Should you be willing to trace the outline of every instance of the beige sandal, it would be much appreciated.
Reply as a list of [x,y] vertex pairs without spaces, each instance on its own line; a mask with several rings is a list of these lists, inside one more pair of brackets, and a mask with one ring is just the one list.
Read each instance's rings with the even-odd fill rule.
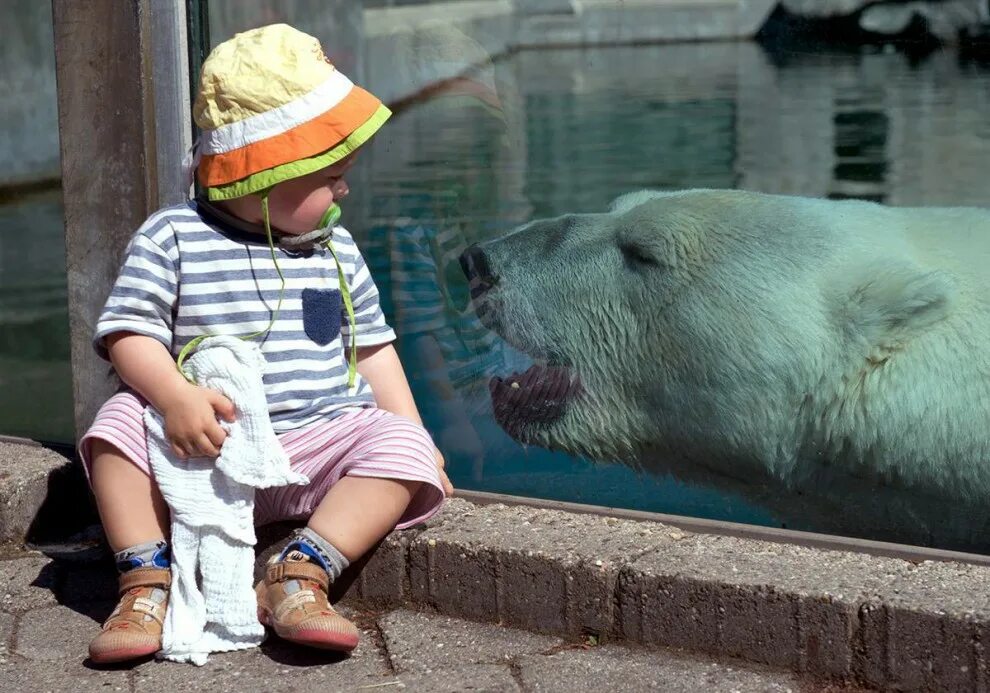
[[259,620],[264,624],[273,628],[277,635],[289,641],[317,648],[346,652],[353,650],[359,642],[359,634],[355,625],[335,611],[328,602],[329,575],[319,566],[306,560],[302,552],[292,551],[282,561],[275,557],[266,568],[265,579],[256,586]]
[[91,662],[102,664],[121,662],[151,655],[160,650],[164,618],[167,607],[171,577],[169,568],[137,568],[121,574],[119,579],[120,601],[103,626],[102,632],[91,641],[89,648]]

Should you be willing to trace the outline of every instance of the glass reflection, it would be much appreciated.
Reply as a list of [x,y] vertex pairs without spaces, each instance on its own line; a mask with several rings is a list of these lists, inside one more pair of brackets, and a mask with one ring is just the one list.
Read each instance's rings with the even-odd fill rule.
[[[340,59],[394,104],[396,114],[365,153],[344,219],[367,256],[428,426],[447,456],[454,484],[464,487],[973,550],[986,550],[979,492],[979,407],[988,399],[978,359],[933,352],[940,335],[978,328],[982,314],[957,312],[980,303],[976,271],[986,214],[926,209],[983,205],[990,166],[990,77],[985,64],[926,39],[902,48],[798,43],[768,32],[765,44],[749,42],[529,50],[494,56],[486,30],[441,21],[366,31],[360,38],[324,20],[293,11],[290,2],[279,15],[322,37],[330,48],[342,31]],[[249,21],[232,3],[218,3],[213,34]],[[643,190],[674,192],[696,188],[728,191],[676,196],[628,195]],[[741,190],[790,196],[760,197]]]

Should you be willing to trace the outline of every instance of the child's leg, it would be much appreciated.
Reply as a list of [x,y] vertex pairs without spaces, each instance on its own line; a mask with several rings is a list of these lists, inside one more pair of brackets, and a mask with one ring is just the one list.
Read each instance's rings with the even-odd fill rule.
[[432,441],[426,431],[409,420],[378,410],[365,410],[281,439],[296,469],[310,477],[311,485],[262,494],[262,519],[309,516],[308,527],[296,532],[282,552],[267,567],[265,580],[258,585],[259,609],[265,623],[272,626],[278,635],[295,642],[328,649],[351,650],[359,641],[356,627],[331,609],[326,594],[328,587],[351,562],[358,559],[397,526],[408,526],[435,513],[444,498]]
[[115,447],[106,441],[96,438],[91,443],[90,480],[108,542],[114,552],[156,541],[168,538],[169,522],[168,507],[150,476],[128,459]]
[[99,510],[108,542],[115,553],[115,561],[120,574],[120,601],[100,632],[90,643],[90,658],[97,663],[119,662],[149,655],[160,649],[163,620],[167,606],[170,583],[168,535],[169,523],[168,509],[151,476],[147,458],[143,414],[146,403],[130,393],[118,393],[101,408],[93,425],[80,442],[80,451]]
[[354,624],[334,611],[327,600],[328,587],[351,562],[359,558],[392,530],[405,512],[422,482],[346,476],[335,483],[323,498],[304,529],[297,532],[266,572],[266,579],[258,585],[259,609],[263,622],[273,627],[278,635],[294,642],[324,649],[349,651],[357,645],[360,636]]
[[350,562],[357,560],[393,529],[406,510],[422,482],[353,476],[345,476],[330,488],[308,522],[309,527],[333,546]]

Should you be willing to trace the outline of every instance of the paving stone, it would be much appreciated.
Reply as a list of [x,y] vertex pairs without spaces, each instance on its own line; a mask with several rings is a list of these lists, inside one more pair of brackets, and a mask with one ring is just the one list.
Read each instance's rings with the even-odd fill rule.
[[415,530],[391,532],[371,554],[363,558],[355,568],[360,573],[353,591],[364,601],[381,607],[398,605],[408,597],[407,576],[407,558],[408,548],[411,542],[419,532]]
[[[71,528],[78,526],[74,517],[72,523],[63,522],[56,532],[49,531],[48,536],[39,538],[26,544],[32,549],[65,564],[88,564],[104,561],[112,564],[113,553],[106,541],[102,525],[98,522],[85,526],[81,530],[70,533]],[[72,516],[63,510],[61,517]],[[85,518],[79,518],[81,523]]]
[[980,678],[986,668],[983,654],[990,631],[990,597],[986,589],[990,571],[982,566],[940,562],[924,562],[897,576],[889,583],[874,608],[863,614],[864,630],[869,634],[871,647],[864,647],[861,656],[865,680],[905,689],[982,690]]
[[204,667],[161,661],[151,661],[140,665],[135,672],[135,691],[159,692],[173,690],[242,693],[267,693],[271,691],[353,690],[363,685],[374,684],[385,680],[391,675],[382,657],[378,656],[373,645],[361,645],[349,658],[331,653],[299,651],[299,648],[278,644],[266,644],[262,648],[239,652],[214,654]]
[[772,587],[778,592],[786,592],[801,596],[824,597],[847,600],[871,598],[884,593],[894,580],[912,571],[913,565],[905,561],[849,552],[830,551],[788,544],[713,535],[688,535],[660,551],[647,553],[629,564],[632,569],[692,577],[754,587]]
[[10,656],[10,648],[14,627],[15,617],[10,614],[0,613],[0,664],[6,664]]
[[214,654],[202,668],[189,664],[164,661],[148,661],[137,666],[134,671],[134,691],[164,691],[168,690],[233,692],[258,693],[275,688],[274,681],[285,676],[280,666],[257,649],[243,651]]
[[412,597],[415,602],[427,605],[447,614],[483,621],[497,622],[501,620],[499,614],[499,555],[483,545],[467,546],[430,537],[421,537],[410,546],[409,568],[410,572]]
[[365,686],[372,686],[385,680],[392,674],[385,656],[378,644],[379,635],[371,622],[366,625],[346,608],[340,608],[340,612],[358,623],[361,634],[361,641],[358,647],[346,658],[316,650],[300,647],[273,637],[263,647],[264,654],[282,666],[284,685],[290,689],[310,693],[315,690],[353,690]]
[[504,663],[521,654],[538,653],[563,644],[560,639],[505,627],[470,622],[443,616],[423,614],[406,610],[397,610],[379,619],[379,624],[390,660],[396,672],[428,672],[442,669],[462,667],[467,664]]
[[189,664],[164,661],[149,661],[138,665],[134,671],[134,691],[203,691],[259,693],[277,688],[273,682],[285,676],[280,665],[264,655],[257,649],[211,655],[208,663],[201,667]]
[[83,666],[81,658],[75,661],[53,662],[32,662],[17,658],[0,665],[0,685],[4,691],[15,691],[29,693],[61,693],[68,691],[75,693],[114,693],[118,691],[131,691],[127,672],[120,670],[94,670]]
[[[351,604],[386,603],[398,596],[444,611],[562,634],[616,635],[654,645],[686,647],[836,678],[855,678],[884,688],[968,690],[990,688],[984,648],[990,640],[990,567],[912,562],[728,537],[689,534],[668,526],[522,507],[478,506],[454,498],[440,515],[412,531],[392,534],[357,582],[360,594],[377,595]],[[145,664],[139,670],[148,689],[160,678],[171,688],[245,690],[225,681],[243,675],[263,691],[276,681],[278,688],[420,685],[441,669],[458,681],[476,677],[480,686],[503,686],[503,670],[478,668],[563,647],[561,640],[402,610],[380,619],[381,630],[367,630],[363,645],[348,659],[270,641],[259,651],[217,656],[214,668]],[[85,654],[86,645],[112,607],[116,577],[108,565],[49,561],[45,556],[0,552],[0,643],[16,641],[18,651],[7,656],[8,661],[46,663],[58,670]],[[395,670],[374,643],[384,636]],[[370,624],[369,614],[358,612],[361,622]]]
[[57,583],[57,567],[51,560],[43,556],[37,555],[0,561],[0,610],[15,613],[50,605],[57,603],[54,591]]
[[957,618],[976,621],[990,621],[990,592],[985,588],[990,581],[990,567],[978,565],[947,562],[927,561],[915,565],[907,564],[908,570],[898,571],[879,593],[887,604],[895,607],[943,614]]
[[66,606],[58,606],[36,609],[21,616],[18,627],[15,653],[29,660],[38,661],[83,661],[87,656],[89,642],[98,633],[101,622],[114,609],[112,603],[90,605],[84,614]]
[[947,619],[936,614],[897,609],[888,606],[886,649],[889,666],[885,680],[886,686],[899,690],[941,690],[962,691],[977,690],[978,667],[981,663],[977,655],[978,636],[974,624],[959,620]]
[[272,691],[326,691],[353,690],[365,685],[380,683],[392,676],[386,661],[375,644],[375,631],[362,627],[362,640],[350,657],[293,645],[272,636],[259,648],[237,652],[212,654],[204,667],[163,661],[151,661],[140,664],[135,670],[135,691],[154,693],[173,690],[242,693],[268,693]]
[[569,693],[584,691],[663,691],[667,693],[719,693],[745,693],[798,692],[798,680],[790,674],[752,670],[736,666],[662,652],[638,652],[614,646],[606,646],[586,651],[568,650],[549,656],[525,656],[518,661],[521,683],[527,690]]
[[100,561],[92,563],[70,563],[62,562],[60,566],[63,576],[58,594],[60,602],[71,606],[116,601],[118,594],[118,572],[111,561]]
[[[396,677],[394,687],[411,692],[418,691],[433,693],[458,693],[462,691],[505,692],[522,691],[515,681],[508,665],[474,665],[472,666],[463,666],[453,669],[445,669],[440,673],[402,674]],[[386,691],[394,688],[390,681],[388,686],[383,685],[380,689]]]

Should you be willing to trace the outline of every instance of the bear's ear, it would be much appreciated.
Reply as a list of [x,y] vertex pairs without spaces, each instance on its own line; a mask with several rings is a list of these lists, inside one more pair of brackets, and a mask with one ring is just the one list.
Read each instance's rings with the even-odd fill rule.
[[611,204],[608,211],[612,213],[619,214],[623,213],[638,206],[644,202],[654,198],[667,196],[669,193],[653,190],[641,190],[622,195],[616,198]]
[[955,286],[951,277],[942,271],[925,271],[907,264],[890,266],[886,265],[863,268],[860,280],[849,294],[846,305],[846,326],[854,338],[865,340],[872,346],[894,346],[921,333],[950,314],[955,294]]

